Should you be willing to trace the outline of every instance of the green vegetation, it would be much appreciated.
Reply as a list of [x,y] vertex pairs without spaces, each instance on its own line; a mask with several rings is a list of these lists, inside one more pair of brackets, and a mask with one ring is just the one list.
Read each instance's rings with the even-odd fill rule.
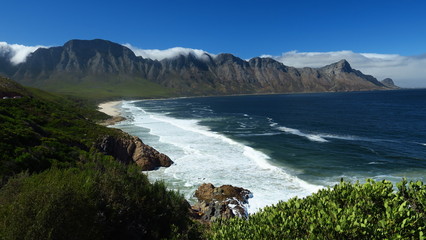
[[153,184],[149,183],[146,176],[140,173],[140,169],[134,166],[126,166],[117,162],[106,159],[99,158],[95,161],[80,164],[73,168],[63,169],[53,168],[42,173],[30,176],[23,174],[12,179],[0,191],[0,239],[167,239],[197,239],[200,235],[195,224],[190,220],[188,212],[188,204],[183,197],[175,192],[167,191],[163,184],[159,182]]
[[27,89],[22,86],[19,84],[7,78],[1,77],[0,75],[0,98],[2,98],[6,96],[8,97],[19,96],[26,96],[30,95],[30,94]]
[[54,165],[63,166],[69,166],[88,153],[96,140],[103,135],[116,135],[121,133],[119,131],[99,126],[94,122],[86,119],[85,115],[98,115],[91,112],[89,108],[83,108],[75,107],[79,103],[73,103],[62,98],[55,99],[59,102],[41,100],[35,97],[24,97],[20,99],[9,99],[0,101],[0,176],[4,182],[7,177],[28,169],[29,173],[42,171]]
[[236,218],[213,225],[210,239],[425,239],[424,235],[426,227],[426,186],[421,182],[413,182],[407,183],[405,180],[397,184],[398,191],[394,191],[393,185],[387,181],[376,182],[372,180],[367,180],[366,184],[341,182],[332,189],[324,189],[304,199],[293,198],[286,202],[280,202],[276,206],[268,207],[250,217],[247,221]]
[[23,97],[18,99],[0,99],[0,239],[197,239],[202,235],[197,224],[190,220],[189,205],[180,194],[167,190],[161,182],[150,183],[138,167],[131,165],[127,166],[117,162],[111,157],[99,153],[93,145],[105,135],[122,136],[122,131],[97,125],[96,121],[107,118],[107,116],[95,110],[95,106],[85,101],[46,92],[37,89],[25,88],[7,79],[0,79],[0,83],[8,83],[1,91],[5,94],[11,93],[11,87],[22,88]]
[[148,98],[171,97],[176,95],[173,90],[139,77],[117,76],[109,76],[107,75],[103,77],[92,77],[88,76],[76,82],[75,77],[71,76],[70,75],[68,81],[66,76],[62,76],[58,78],[61,80],[53,79],[44,82],[40,87],[43,87],[43,89],[65,95],[77,97],[81,99],[95,100],[121,98],[119,99],[128,98]]

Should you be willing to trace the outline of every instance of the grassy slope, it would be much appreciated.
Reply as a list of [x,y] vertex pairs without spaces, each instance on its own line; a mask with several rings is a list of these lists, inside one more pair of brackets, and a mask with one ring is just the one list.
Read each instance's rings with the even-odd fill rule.
[[[93,143],[102,135],[117,135],[122,133],[117,130],[96,125],[95,120],[106,118],[107,116],[95,110],[94,106],[88,105],[83,101],[74,101],[58,95],[45,92],[40,89],[25,89],[24,97],[19,99],[0,99],[0,178],[4,182],[8,177],[25,170],[32,172],[42,171],[53,165],[60,165],[67,166],[90,155]],[[7,92],[15,89],[2,89]],[[4,83],[6,79],[0,79]]]
[[171,97],[176,95],[173,90],[164,87],[158,84],[154,83],[142,78],[136,77],[109,76],[99,77],[88,76],[78,80],[73,76],[55,76],[50,79],[42,82],[40,86],[35,86],[45,90],[58,93],[63,95],[67,95],[89,100],[96,101],[110,99],[123,99],[148,98]]
[[21,85],[7,78],[6,78],[0,76],[0,96],[17,96],[15,95],[23,96],[27,96],[31,95],[28,90]]

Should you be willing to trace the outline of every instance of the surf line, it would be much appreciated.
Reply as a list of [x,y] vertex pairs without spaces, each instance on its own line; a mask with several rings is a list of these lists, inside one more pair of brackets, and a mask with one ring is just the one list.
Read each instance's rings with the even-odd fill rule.
[[[196,119],[177,119],[164,114],[146,110],[134,103],[130,104],[125,103],[121,106],[128,109],[129,114],[133,115],[131,122],[134,126],[149,129],[149,132],[143,132],[157,138],[147,137],[154,143],[146,142],[171,157],[176,164],[166,169],[161,169],[148,175],[158,180],[170,181],[178,185],[172,184],[177,188],[187,196],[191,195],[201,183],[208,182],[218,185],[230,184],[251,190],[254,196],[250,201],[249,212],[254,212],[267,205],[274,204],[281,200],[285,200],[296,196],[303,197],[323,187],[308,183],[290,174],[284,169],[270,163],[271,157],[262,152],[219,133],[211,131],[208,127],[200,125],[200,121]],[[139,136],[144,139],[143,135]]]

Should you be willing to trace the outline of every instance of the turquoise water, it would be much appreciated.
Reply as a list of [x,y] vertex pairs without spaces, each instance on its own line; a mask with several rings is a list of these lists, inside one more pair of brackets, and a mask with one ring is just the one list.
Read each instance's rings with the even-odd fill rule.
[[121,107],[122,113],[130,119],[116,126],[140,137],[148,144],[169,155],[177,163],[171,167],[148,173],[152,179],[164,179],[170,188],[178,189],[190,199],[197,186],[204,182],[210,182],[216,185],[225,184],[232,184],[250,189],[254,196],[250,203],[252,212],[264,206],[296,196],[303,197],[325,186],[330,186],[338,182],[342,178],[349,181],[363,181],[367,178],[386,179],[395,182],[404,177],[415,180],[424,180],[426,171],[426,90],[413,90],[337,93],[299,94],[214,97],[140,101],[136,102],[124,102]]

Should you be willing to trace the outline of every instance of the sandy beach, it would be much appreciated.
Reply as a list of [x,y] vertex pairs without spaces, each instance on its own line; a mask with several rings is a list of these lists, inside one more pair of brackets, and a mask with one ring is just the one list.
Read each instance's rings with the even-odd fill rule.
[[116,107],[123,101],[112,101],[108,102],[102,103],[98,105],[98,110],[110,116],[111,116],[111,118],[107,120],[100,123],[99,124],[106,126],[113,125],[118,122],[125,120],[125,118],[120,115],[120,112],[118,108]]
[[118,105],[123,101],[112,101],[108,102],[102,103],[98,105],[99,111],[104,113],[113,117],[118,116],[120,116],[120,113],[116,107]]

